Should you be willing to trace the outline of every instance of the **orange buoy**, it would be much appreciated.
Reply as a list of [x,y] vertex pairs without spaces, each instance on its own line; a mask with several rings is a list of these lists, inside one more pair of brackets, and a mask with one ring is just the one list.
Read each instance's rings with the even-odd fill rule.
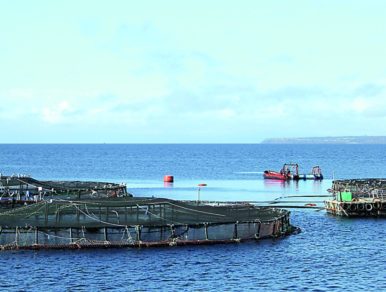
[[165,175],[164,178],[164,182],[171,183],[175,182],[174,181],[174,177],[170,175]]

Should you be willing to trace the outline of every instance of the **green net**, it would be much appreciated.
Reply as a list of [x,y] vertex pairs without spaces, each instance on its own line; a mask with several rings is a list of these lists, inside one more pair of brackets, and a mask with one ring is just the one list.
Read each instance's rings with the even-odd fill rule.
[[19,226],[48,227],[58,228],[69,227],[100,227],[117,226],[140,225],[155,226],[173,224],[179,225],[190,224],[200,224],[206,222],[211,224],[220,223],[256,221],[270,221],[288,214],[288,211],[264,207],[257,207],[249,205],[215,206],[188,204],[183,202],[166,199],[156,199],[134,198],[124,197],[126,198],[83,200],[72,201],[66,200],[54,200],[44,201],[14,209],[4,210],[0,214],[0,226],[14,227]]
[[35,248],[64,248],[76,246],[135,246],[147,245],[198,244],[213,242],[231,242],[248,239],[257,239],[285,234],[292,230],[289,220],[289,211],[265,207],[259,207],[246,203],[209,205],[195,202],[179,201],[161,198],[134,198],[127,192],[125,184],[99,182],[61,181],[41,181],[25,176],[0,176],[0,249]]

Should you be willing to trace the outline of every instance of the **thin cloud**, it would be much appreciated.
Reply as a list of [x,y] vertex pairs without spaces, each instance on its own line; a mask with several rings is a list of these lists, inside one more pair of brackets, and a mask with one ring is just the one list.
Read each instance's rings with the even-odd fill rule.
[[66,120],[66,115],[72,112],[73,112],[72,108],[68,101],[61,101],[56,105],[52,107],[46,107],[42,109],[42,120],[50,124],[55,124],[60,123]]

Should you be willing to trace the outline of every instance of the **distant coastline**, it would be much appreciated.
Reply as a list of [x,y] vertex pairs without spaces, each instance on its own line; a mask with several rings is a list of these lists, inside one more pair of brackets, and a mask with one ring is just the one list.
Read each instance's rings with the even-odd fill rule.
[[263,140],[260,144],[386,144],[386,136],[342,136],[338,137],[318,137],[286,138],[271,138]]

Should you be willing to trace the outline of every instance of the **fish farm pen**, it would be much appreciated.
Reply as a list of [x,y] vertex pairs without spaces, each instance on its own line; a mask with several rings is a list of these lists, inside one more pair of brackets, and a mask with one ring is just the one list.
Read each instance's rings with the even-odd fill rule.
[[333,181],[332,189],[331,190],[335,199],[325,201],[325,207],[327,212],[338,216],[355,217],[364,217],[368,216],[375,217],[386,217],[386,179],[359,179],[337,180]]
[[40,181],[25,175],[9,176],[0,175],[0,207],[8,207],[8,205],[17,206],[21,206],[27,204],[35,203],[42,200],[55,199],[79,199],[110,198],[128,196],[133,196],[127,192],[126,184],[121,184],[102,182],[72,181]]
[[[216,206],[158,198],[137,198],[128,193],[124,184],[88,182],[68,182],[38,181],[28,177],[1,177],[1,197],[2,207],[0,211],[0,250],[23,249],[49,249],[113,247],[140,247],[234,243],[243,241],[284,236],[298,230],[290,224],[290,211],[267,207],[259,207],[249,204],[233,204]],[[35,199],[27,197],[27,190]]]

